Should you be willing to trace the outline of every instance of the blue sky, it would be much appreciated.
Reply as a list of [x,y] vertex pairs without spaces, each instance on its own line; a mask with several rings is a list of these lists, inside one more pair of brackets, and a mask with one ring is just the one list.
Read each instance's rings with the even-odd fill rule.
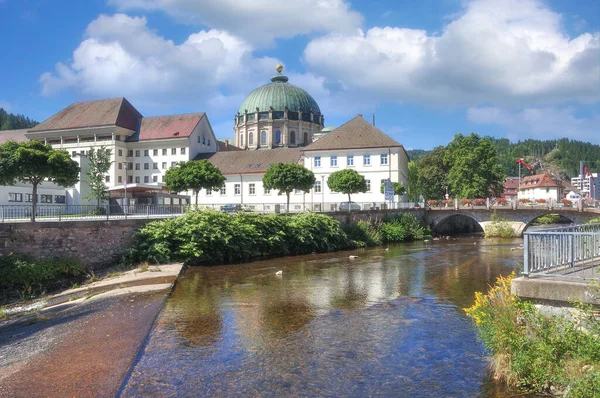
[[449,143],[455,133],[476,133],[515,140],[530,138],[543,139],[566,137],[600,144],[600,0],[442,0],[394,1],[296,0],[289,2],[227,0],[0,0],[0,33],[4,58],[0,65],[0,107],[42,121],[75,101],[125,96],[146,116],[206,111],[218,137],[231,136],[233,116],[246,95],[256,87],[268,82],[278,61],[283,63],[290,82],[307,90],[318,102],[328,125],[338,126],[359,113],[369,119],[376,113],[376,125],[410,149],[428,149]]

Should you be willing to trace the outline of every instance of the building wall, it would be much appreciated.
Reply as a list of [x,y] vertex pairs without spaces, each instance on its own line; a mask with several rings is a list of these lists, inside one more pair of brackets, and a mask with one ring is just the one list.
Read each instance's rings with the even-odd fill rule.
[[[14,205],[29,206],[32,204],[28,195],[32,193],[32,184],[18,183],[13,186],[0,186],[0,206],[16,206]],[[68,194],[67,189],[49,182],[44,182],[38,186],[38,205],[59,205],[62,199],[57,199],[57,197],[64,197],[66,203],[68,200]],[[41,204],[42,195],[47,195],[43,200],[48,200],[51,196],[51,203],[45,202]],[[11,198],[11,194],[17,194]]]
[[518,199],[528,199],[532,201],[539,199],[543,199],[548,201],[553,200],[559,203],[562,199],[562,190],[558,188],[554,187],[545,188],[544,186],[540,188],[528,188],[519,190]]

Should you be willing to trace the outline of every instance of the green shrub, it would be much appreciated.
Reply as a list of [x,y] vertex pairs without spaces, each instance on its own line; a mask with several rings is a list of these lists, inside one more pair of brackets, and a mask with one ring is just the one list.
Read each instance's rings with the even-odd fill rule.
[[406,238],[406,228],[399,220],[395,220],[390,222],[384,223],[378,228],[381,234],[381,239],[383,243],[394,242],[403,242]]
[[358,220],[360,221],[344,226],[343,230],[354,247],[360,247],[373,246],[382,243],[381,235],[377,227],[369,221]]
[[484,236],[488,237],[513,238],[517,236],[511,224],[503,219],[494,212],[492,215],[492,222],[484,227]]
[[510,294],[510,286],[514,273],[509,278],[500,277],[487,294],[476,292],[474,305],[464,311],[474,320],[476,328],[486,347],[493,356],[492,366],[496,377],[512,387],[539,393],[548,393],[551,386],[559,390],[569,389],[568,397],[590,397],[600,390],[600,321],[591,307],[579,306],[579,314],[573,317],[557,316],[546,317],[539,313],[535,306]]
[[532,224],[532,225],[537,226],[553,224],[555,224],[559,223],[560,219],[560,215],[556,214],[546,214],[548,215],[541,216],[536,219]]
[[82,277],[85,273],[86,269],[78,260],[68,258],[31,260],[24,256],[10,253],[9,255],[0,255],[0,296],[6,298],[17,292],[22,298],[43,293],[48,290],[64,286],[70,286],[74,278]]

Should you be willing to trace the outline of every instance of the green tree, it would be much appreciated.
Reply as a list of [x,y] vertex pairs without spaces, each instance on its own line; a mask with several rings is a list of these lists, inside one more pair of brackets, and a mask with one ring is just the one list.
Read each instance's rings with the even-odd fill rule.
[[88,163],[87,175],[88,179],[86,182],[90,185],[90,192],[85,198],[91,200],[97,199],[97,206],[99,207],[101,203],[109,199],[108,191],[105,182],[105,175],[110,169],[112,163],[111,158],[111,149],[102,146],[96,150],[97,149],[92,148],[87,155]]
[[447,151],[446,147],[438,146],[426,156],[419,161],[419,172],[418,179],[421,190],[426,199],[439,199],[445,196],[446,189],[449,185],[447,177],[450,168],[444,163],[445,156]]
[[[400,196],[405,194],[406,190],[403,184],[398,182],[393,182],[394,195]],[[385,193],[385,184],[381,184],[380,189],[380,193]]]
[[421,187],[419,183],[419,176],[420,172],[419,168],[418,163],[414,161],[410,161],[408,164],[408,200],[411,202],[419,202],[419,196],[421,193]]
[[286,210],[289,212],[290,193],[296,189],[307,192],[314,186],[315,180],[313,172],[298,164],[294,163],[277,163],[268,168],[263,178],[263,184],[265,189],[277,189],[280,194],[285,193],[287,197],[287,202]]
[[473,133],[466,137],[458,133],[449,145],[444,157],[444,165],[450,168],[448,175],[449,186],[453,194],[461,198],[487,197],[490,192],[498,196],[503,192],[503,185],[506,176],[498,160],[496,152],[489,139],[480,137]]
[[355,193],[366,192],[367,190],[367,186],[365,178],[353,169],[345,169],[334,172],[330,175],[327,182],[328,186],[332,191],[339,192],[348,195],[348,201],[351,202],[351,194]]
[[32,184],[32,211],[31,220],[35,222],[37,206],[37,193],[38,185],[46,180],[65,187],[71,186],[79,181],[80,168],[65,150],[54,150],[50,145],[46,145],[39,141],[18,142],[8,141],[0,146],[0,185],[13,185],[18,181]]
[[192,190],[196,197],[195,204],[198,205],[198,194],[201,189],[220,189],[226,179],[218,168],[207,160],[195,161],[191,160],[189,161],[179,162],[176,166],[169,169],[165,174],[164,183],[170,191],[176,192],[180,192],[188,190]]

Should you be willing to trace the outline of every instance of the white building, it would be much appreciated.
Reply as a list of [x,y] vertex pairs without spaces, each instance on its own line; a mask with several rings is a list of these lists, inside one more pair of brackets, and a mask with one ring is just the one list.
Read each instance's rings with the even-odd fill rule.
[[571,179],[571,183],[573,187],[577,188],[580,192],[582,197],[587,198],[600,199],[600,178],[598,178],[598,173],[588,173],[583,179],[583,185],[582,180],[579,176]]
[[534,175],[523,177],[519,186],[518,199],[527,199],[534,203],[537,200],[544,200],[548,203],[559,204],[564,197],[563,190],[564,188],[562,182],[545,173],[540,175]]

